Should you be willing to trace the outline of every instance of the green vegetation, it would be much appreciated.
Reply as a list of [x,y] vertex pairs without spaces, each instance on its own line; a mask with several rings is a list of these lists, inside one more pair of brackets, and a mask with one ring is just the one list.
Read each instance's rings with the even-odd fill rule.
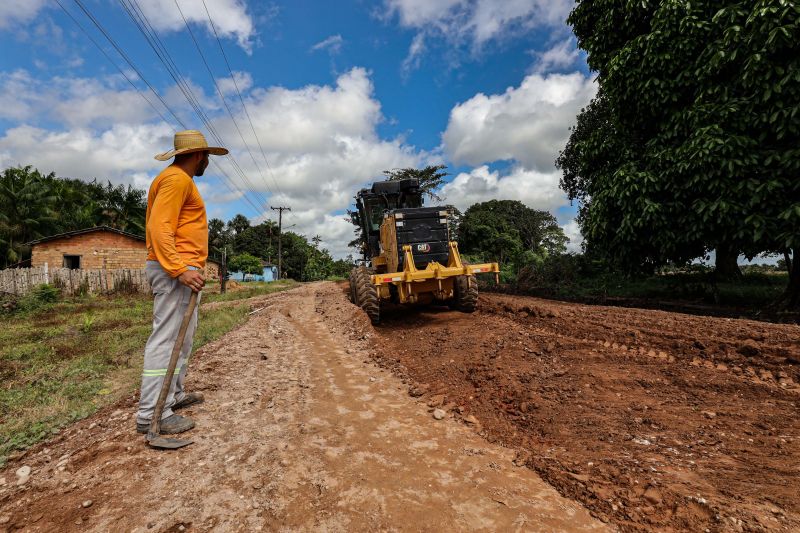
[[515,276],[520,269],[541,264],[547,257],[565,253],[567,238],[554,217],[549,212],[530,209],[521,202],[513,200],[492,200],[472,205],[466,210],[460,220],[458,228],[459,249],[468,256],[468,261],[473,262],[496,261],[501,264],[502,278],[507,281]]
[[247,274],[263,274],[263,269],[262,264],[260,259],[250,254],[245,252],[231,258],[228,264],[228,270],[231,272],[241,272]]
[[289,289],[298,286],[297,282],[291,279],[269,282],[250,282],[242,284],[233,290],[229,287],[225,294],[220,294],[218,290],[218,284],[206,285],[207,289],[203,292],[202,299],[202,303],[237,300],[265,295]]
[[[3,315],[3,327],[0,332],[0,466],[10,452],[23,449],[47,437],[69,423],[90,415],[100,408],[115,402],[134,391],[139,384],[144,346],[151,330],[152,299],[142,295],[107,297],[85,297],[53,302],[51,289],[44,286],[31,293],[40,295],[36,305],[19,306],[16,311]],[[249,307],[246,303],[234,304],[207,311],[201,306],[199,324],[194,341],[194,349],[221,336],[246,320]],[[290,288],[294,282],[249,284],[246,289],[230,291],[224,295],[204,293],[204,301],[237,300]]]
[[[30,248],[23,245],[38,238],[65,232],[104,225],[139,235],[144,235],[146,204],[146,192],[132,187],[69,179],[57,178],[53,172],[47,176],[29,166],[5,169],[0,176],[0,270],[30,260]],[[227,223],[219,219],[209,220],[209,240],[211,255],[219,257],[224,249],[231,262],[243,258],[250,273],[261,273],[260,263],[256,271],[254,259],[277,264],[278,224],[270,220],[253,227],[245,215],[237,214]],[[320,247],[321,240],[317,235],[310,240],[296,233],[284,231],[280,238],[282,247],[284,272],[288,277],[301,281],[323,280],[330,276],[347,276],[353,264],[352,257],[345,260],[333,260],[328,250]]]
[[95,181],[89,183],[74,179],[59,179],[54,174],[44,175],[31,167],[6,168],[0,175],[0,270],[30,258],[30,250],[24,243],[49,235],[101,225],[105,225],[143,236],[146,205],[145,191],[123,186],[103,185]]
[[580,0],[568,19],[591,68],[598,74],[599,91],[589,106],[581,112],[567,145],[556,162],[563,171],[562,188],[580,203],[579,221],[589,257],[605,260],[613,269],[628,272],[651,273],[665,264],[682,264],[716,250],[718,280],[738,277],[737,257],[771,253],[793,256],[786,293],[779,304],[788,307],[800,307],[800,182],[797,178],[800,167],[800,53],[800,4],[770,1],[618,2],[603,0]]
[[[219,256],[224,250],[231,259],[228,271],[236,271],[234,260],[244,254],[277,265],[278,241],[278,224],[270,219],[253,227],[244,215],[238,214],[226,223],[217,218],[209,220],[209,243],[213,255]],[[280,237],[282,250],[282,266],[284,274],[288,277],[300,281],[314,281],[323,280],[330,276],[348,276],[353,264],[352,256],[342,260],[334,260],[328,250],[320,247],[321,240],[320,236],[315,236],[309,241],[306,237],[284,229]],[[260,264],[257,273],[261,272]]]
[[512,283],[512,288],[523,293],[548,297],[571,299],[601,303],[607,299],[651,300],[661,302],[712,305],[742,309],[752,312],[761,311],[782,294],[788,279],[786,272],[768,265],[755,265],[743,267],[743,275],[739,279],[727,281],[718,279],[713,274],[713,269],[704,265],[695,264],[680,268],[666,267],[651,275],[630,275],[608,269],[602,262],[592,261],[583,255],[564,254],[551,257],[538,265],[521,269],[517,279]]

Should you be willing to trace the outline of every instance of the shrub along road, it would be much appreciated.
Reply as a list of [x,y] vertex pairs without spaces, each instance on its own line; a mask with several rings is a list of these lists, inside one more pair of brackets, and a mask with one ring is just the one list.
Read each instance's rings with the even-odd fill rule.
[[465,315],[441,309],[389,311],[377,329],[346,299],[343,284],[319,283],[248,301],[255,312],[247,323],[193,355],[188,386],[206,392],[207,402],[188,411],[199,423],[190,434],[196,443],[178,452],[151,451],[133,431],[133,396],[72,426],[13,461],[0,474],[0,527],[66,531],[443,530],[574,530],[619,527],[626,530],[796,530],[800,525],[800,499],[793,487],[798,477],[798,327],[736,320],[700,318],[662,312],[583,306],[499,295],[482,296],[477,314]]

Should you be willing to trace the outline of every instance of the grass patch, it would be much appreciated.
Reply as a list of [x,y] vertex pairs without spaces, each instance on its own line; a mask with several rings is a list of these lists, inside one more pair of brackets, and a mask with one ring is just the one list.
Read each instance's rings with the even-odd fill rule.
[[237,286],[234,289],[229,287],[225,294],[219,294],[219,284],[210,285],[211,291],[204,291],[203,296],[203,302],[229,301],[269,294],[292,288],[298,285],[298,282],[290,279],[270,282],[236,282]]
[[[135,390],[140,384],[144,345],[151,331],[152,313],[152,298],[144,295],[91,296],[55,302],[5,315],[0,333],[0,467],[5,463],[8,455],[17,450],[22,450],[46,438],[71,422],[87,417],[102,407],[113,403]],[[247,320],[249,305],[244,303],[205,311],[201,308],[198,328],[194,338],[194,349],[220,337]],[[268,284],[256,284],[224,294],[203,294],[204,301],[237,300],[287,289],[294,286],[294,282],[277,282]]]

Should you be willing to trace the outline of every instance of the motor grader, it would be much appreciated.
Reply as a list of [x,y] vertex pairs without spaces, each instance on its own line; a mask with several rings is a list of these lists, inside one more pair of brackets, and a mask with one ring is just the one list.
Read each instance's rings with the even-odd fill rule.
[[374,325],[379,323],[382,303],[389,302],[397,304],[445,304],[454,309],[469,313],[476,309],[478,290],[475,273],[494,273],[497,281],[499,270],[498,263],[470,265],[462,261],[457,244],[451,237],[448,221],[451,213],[444,207],[424,207],[422,193],[417,179],[375,182],[370,189],[362,189],[356,196],[357,211],[353,215],[353,222],[360,226],[364,240],[364,265],[352,269],[349,280],[351,301],[363,309]]

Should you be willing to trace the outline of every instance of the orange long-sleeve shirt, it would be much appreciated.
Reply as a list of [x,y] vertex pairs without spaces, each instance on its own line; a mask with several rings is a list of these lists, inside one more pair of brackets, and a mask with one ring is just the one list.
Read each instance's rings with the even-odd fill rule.
[[208,229],[205,205],[193,180],[186,172],[175,166],[169,166],[155,178],[149,189],[146,216],[146,244],[148,252],[147,260],[156,260],[173,277],[177,277],[191,266],[204,268],[208,253]]

